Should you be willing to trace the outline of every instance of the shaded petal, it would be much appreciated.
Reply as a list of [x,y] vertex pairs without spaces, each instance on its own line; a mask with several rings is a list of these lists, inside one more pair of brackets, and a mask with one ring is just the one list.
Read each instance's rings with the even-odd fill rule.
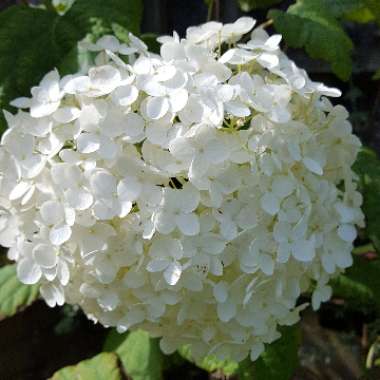
[[71,229],[68,225],[64,225],[62,226],[54,227],[50,232],[49,237],[52,244],[57,246],[61,245],[70,239],[72,233]]
[[175,262],[172,262],[166,269],[164,272],[164,277],[166,281],[169,285],[174,286],[179,280],[181,276],[182,272],[182,268],[180,264]]
[[160,272],[167,268],[171,262],[169,260],[163,259],[154,259],[149,262],[148,263],[146,268],[148,272]]
[[261,199],[261,205],[262,209],[268,213],[268,214],[273,215],[277,214],[280,208],[280,204],[278,198],[272,194],[270,193],[266,193]]
[[181,214],[176,216],[175,219],[177,225],[181,232],[185,235],[189,236],[193,236],[199,234],[200,229],[200,225],[198,216],[197,215],[193,213],[188,213],[190,214]]
[[28,259],[22,259],[18,262],[17,267],[17,275],[21,282],[28,285],[36,284],[40,279],[42,275],[42,272],[39,266],[35,264],[32,260]]
[[86,153],[84,154],[92,153],[98,150],[100,146],[100,143],[99,136],[95,134],[89,133],[83,133],[78,136],[78,137],[76,141],[77,145],[77,148],[80,153]]
[[49,245],[45,244],[39,244],[33,248],[33,257],[38,265],[45,268],[50,268],[54,267],[57,263],[58,261],[58,257],[55,248]]
[[153,120],[159,119],[161,118],[168,112],[169,108],[169,102],[167,98],[165,97],[155,97],[147,99],[146,106],[146,113],[148,117],[149,118]]

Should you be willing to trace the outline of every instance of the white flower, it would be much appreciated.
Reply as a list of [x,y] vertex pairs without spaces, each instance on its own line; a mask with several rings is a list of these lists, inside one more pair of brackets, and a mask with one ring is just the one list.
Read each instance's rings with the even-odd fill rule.
[[48,306],[53,307],[57,305],[57,306],[61,306],[64,304],[65,300],[63,289],[60,285],[57,285],[53,283],[46,283],[48,284],[43,284],[40,289],[40,292],[42,296],[48,305]]
[[122,192],[118,186],[116,178],[111,174],[106,171],[98,170],[93,173],[90,178],[90,185],[96,200],[94,203],[94,213],[95,217],[101,220],[111,219],[115,216],[124,217],[129,213],[132,208],[132,203],[128,198],[124,196],[124,192]]
[[200,229],[198,216],[194,213],[199,203],[200,198],[199,191],[192,186],[185,184],[181,190],[173,190],[168,188],[163,191],[163,194],[159,209],[154,213],[152,217],[154,225],[157,231],[164,234],[169,234],[177,227],[185,235],[197,235]]
[[190,42],[196,44],[201,44],[206,46],[208,45],[213,47],[217,43],[218,35],[221,31],[223,26],[220,22],[211,21],[202,25],[188,28],[186,34],[186,39]]
[[148,272],[159,272],[163,271],[163,275],[167,283],[172,286],[177,283],[181,276],[182,270],[182,266],[177,260],[181,259],[183,249],[181,244],[178,240],[166,238],[162,238],[158,239],[155,239],[149,251],[150,255],[154,258],[148,262],[147,267]]
[[197,179],[206,173],[210,166],[221,163],[227,159],[230,153],[228,147],[225,143],[214,130],[204,125],[199,125],[190,130],[184,135],[172,140],[169,146],[169,150],[174,157],[189,163],[189,169],[188,174],[189,178],[193,178]]
[[312,306],[314,310],[320,309],[319,308],[321,303],[326,301],[330,299],[332,295],[332,289],[330,286],[322,285],[315,289],[312,295]]
[[22,177],[27,178],[33,178],[40,174],[46,163],[46,157],[36,151],[36,140],[34,136],[22,132],[15,129],[7,129],[2,136],[1,142],[3,146],[13,157]]
[[224,40],[228,40],[232,42],[234,42],[238,41],[241,37],[243,35],[251,31],[251,30],[254,26],[256,24],[256,20],[253,19],[249,17],[241,17],[233,23],[223,25],[221,33],[223,41]]
[[24,284],[39,284],[41,295],[51,307],[65,303],[78,304],[91,319],[123,331],[143,328],[160,339],[160,348],[169,354],[185,344],[193,345],[192,354],[197,361],[209,353],[239,361],[248,356],[255,361],[269,344],[280,337],[278,326],[295,324],[304,305],[296,306],[302,291],[312,291],[311,302],[314,310],[331,297],[330,279],[352,264],[352,249],[357,226],[363,227],[362,197],[357,190],[356,178],[351,168],[361,144],[352,134],[347,111],[341,106],[333,106],[326,96],[340,96],[339,91],[311,81],[280,49],[281,35],[269,36],[262,28],[254,29],[244,44],[238,41],[255,26],[255,20],[243,16],[231,25],[212,22],[188,29],[186,38],[180,39],[178,35],[160,37],[161,54],[151,54],[141,40],[130,34],[128,43],[121,43],[115,36],[105,35],[95,43],[81,42],[81,49],[97,52],[94,62],[79,72],[60,78],[56,69],[47,74],[38,86],[32,88],[32,98],[18,98],[12,104],[23,109],[14,114],[4,113],[9,127],[2,137],[0,147],[0,243],[8,249],[8,258],[17,262],[17,275]]
[[142,64],[137,61],[134,66],[136,72],[136,65],[139,63],[141,64],[137,66],[138,72],[142,71],[141,80],[137,82],[138,88],[149,95],[141,105],[141,111],[148,119],[155,120],[160,119],[170,111],[172,113],[181,111],[186,105],[188,98],[188,91],[184,88],[187,83],[187,75],[172,65],[163,65],[159,67],[153,72],[151,67],[144,67],[145,71],[140,67]]
[[64,94],[62,92],[60,88],[59,77],[57,70],[54,70],[44,76],[39,85],[31,89],[32,97],[31,99],[23,98],[19,98],[12,102],[11,104],[17,107],[24,108],[30,108],[31,117],[38,118],[50,115],[57,110],[60,105],[60,101]]

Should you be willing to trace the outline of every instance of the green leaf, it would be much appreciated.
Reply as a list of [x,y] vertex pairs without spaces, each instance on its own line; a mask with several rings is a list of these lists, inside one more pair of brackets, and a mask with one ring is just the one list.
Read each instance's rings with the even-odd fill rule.
[[321,8],[328,12],[336,18],[340,18],[344,17],[347,13],[356,11],[363,8],[363,0],[304,0],[308,8],[313,9],[317,11]]
[[114,352],[123,344],[127,337],[128,337],[129,333],[118,333],[115,329],[111,329],[106,338],[103,345],[103,350],[101,351],[110,352]]
[[364,257],[356,256],[354,258],[354,265],[347,270],[344,275],[339,276],[337,280],[333,281],[334,295],[341,297],[347,301],[350,306],[356,309],[369,312],[375,308],[380,312],[380,260],[369,260]]
[[266,8],[282,2],[284,0],[237,0],[239,6],[241,10],[245,12],[249,12],[255,9],[262,8]]
[[[366,313],[373,311],[376,306],[376,301],[374,293],[370,288],[359,279],[358,282],[358,275],[362,269],[356,268],[354,271],[350,270],[334,279],[331,282],[334,296],[340,298],[344,299],[349,307],[355,310],[359,310]],[[355,258],[355,265],[361,265],[357,262],[363,260],[361,259]],[[371,265],[368,261],[368,266]]]
[[[269,17],[273,19],[276,30],[283,35],[286,42],[290,47],[297,48],[305,48],[306,52],[314,59],[321,59],[330,63],[333,72],[342,80],[348,80],[352,71],[352,65],[351,54],[353,49],[353,45],[351,40],[342,27],[337,18],[341,16],[342,8],[331,1],[323,0],[322,2],[318,0],[299,0],[285,12],[278,10],[270,10]],[[332,4],[331,9],[327,6],[330,2]]]
[[380,67],[375,73],[373,77],[373,80],[380,80]]
[[102,353],[92,358],[81,362],[76,365],[66,367],[56,372],[50,380],[123,380],[122,373],[118,365],[118,359],[116,354],[112,353]]
[[[63,67],[62,73],[65,74],[69,71],[76,71],[79,67],[81,58],[76,55],[77,42],[88,36],[94,39],[105,33],[114,33],[118,37],[125,40],[127,35],[127,29],[138,34],[142,11],[141,0],[107,0],[77,0],[70,9],[63,17],[52,11],[28,7],[23,5],[13,6],[0,13],[0,108],[9,108],[9,102],[13,99],[20,96],[29,96],[31,87],[35,85],[40,81],[44,74],[56,67]],[[4,118],[1,112],[0,117],[0,131],[6,127]]]
[[252,363],[249,357],[240,363],[230,360],[220,360],[211,355],[206,357],[200,361],[193,360],[189,346],[182,347],[179,351],[180,355],[194,364],[210,373],[217,371],[222,371],[225,376],[236,376],[241,380],[261,379],[270,380],[286,380],[290,379],[298,364],[298,349],[300,342],[300,331],[297,325],[295,326],[281,328],[282,338],[267,346],[265,351],[258,360]]
[[376,22],[380,25],[380,4],[379,0],[362,0],[363,2],[373,15],[375,18]]
[[372,22],[375,20],[375,16],[373,14],[369,9],[364,6],[361,7],[348,12],[344,15],[345,19],[351,21],[359,23],[367,23]]
[[[13,6],[0,13],[0,109],[8,106],[9,101],[18,96],[29,94],[30,87],[38,82],[44,74],[56,65],[59,59],[59,47],[54,44],[54,39],[55,31],[58,16],[54,13],[39,9],[35,9],[25,6]],[[1,112],[0,121],[1,129],[5,129],[5,122]]]
[[158,35],[154,33],[145,33],[140,36],[140,37],[145,43],[148,47],[149,51],[158,54],[160,53],[160,49],[161,45],[157,40]]
[[366,219],[366,226],[365,230],[368,237],[372,242],[379,253],[380,251],[380,222],[379,224],[380,206],[379,198],[380,190],[380,161],[375,152],[369,149],[363,149],[359,154],[353,168],[355,172],[359,175],[360,180],[359,187],[360,185],[360,190],[363,196],[363,204],[362,208]]
[[239,367],[238,363],[232,360],[221,360],[212,355],[207,356],[200,361],[195,361],[192,356],[190,346],[186,345],[179,349],[179,353],[182,357],[198,366],[200,368],[212,373],[216,371],[222,371],[225,376],[230,376],[236,373]]
[[369,260],[363,257],[356,257],[355,260],[354,265],[348,269],[345,275],[352,280],[366,286],[373,294],[375,300],[380,306],[380,260]]
[[254,379],[277,380],[287,380],[291,378],[298,365],[298,351],[301,339],[300,330],[298,324],[290,327],[286,327],[281,330],[282,338],[267,346],[265,351],[254,364]]
[[113,329],[107,337],[104,347],[104,350],[109,351],[114,351],[118,354],[126,372],[133,380],[161,380],[162,376],[164,357],[159,347],[158,340],[150,338],[147,332],[139,330],[126,334],[119,334]]
[[142,15],[142,0],[106,0],[77,0],[67,13],[63,17],[67,23],[68,21],[73,25],[78,25],[83,32],[97,38],[105,34],[110,33],[114,34],[120,39],[125,41],[128,40],[128,33],[129,31],[135,34],[139,34]]
[[236,373],[238,380],[259,380],[259,378],[255,378],[255,364],[251,361],[249,357],[240,363],[238,369]]
[[0,317],[9,317],[15,314],[20,308],[28,306],[34,301],[36,300],[39,294],[39,289],[37,285],[30,286],[22,284],[18,279],[16,273],[16,265],[7,265],[0,268]]

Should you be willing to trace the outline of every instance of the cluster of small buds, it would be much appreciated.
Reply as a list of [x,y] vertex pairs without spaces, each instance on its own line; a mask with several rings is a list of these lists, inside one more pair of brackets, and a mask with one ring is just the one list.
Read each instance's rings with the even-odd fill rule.
[[[328,280],[352,264],[351,252],[356,235],[356,226],[363,226],[362,201],[351,167],[360,148],[360,141],[353,135],[346,108],[334,105],[326,98],[340,96],[339,91],[314,82],[280,50],[281,35],[270,36],[250,18],[244,17],[231,24],[212,22],[188,29],[185,39],[177,35],[160,37],[161,54],[152,54],[141,40],[130,34],[128,43],[122,43],[112,36],[104,36],[94,44],[83,44],[96,58],[87,72],[60,77],[56,70],[47,74],[38,86],[31,89],[32,98],[18,98],[11,103],[20,110],[15,114],[5,113],[9,127],[2,137],[0,149],[0,243],[9,249],[9,258],[16,261],[18,277],[25,284],[40,284],[41,295],[49,305],[76,304],[93,320],[122,331],[141,328],[160,339],[160,347],[167,354],[189,343],[195,359],[211,354],[240,361],[249,355],[253,361],[263,352],[265,345],[279,338],[279,326],[295,324],[303,307],[297,302],[302,292],[311,292],[314,310],[332,295]],[[238,40],[250,33],[243,43]]]

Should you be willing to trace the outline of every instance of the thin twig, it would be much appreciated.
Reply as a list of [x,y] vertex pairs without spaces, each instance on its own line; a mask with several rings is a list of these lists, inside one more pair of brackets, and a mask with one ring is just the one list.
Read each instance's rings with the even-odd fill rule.
[[52,5],[51,0],[43,0],[43,3],[48,11],[56,12],[56,10],[54,6]]
[[258,24],[258,28],[264,28],[264,29],[270,26],[274,23],[273,19],[270,19],[268,20],[263,23],[259,25]]

